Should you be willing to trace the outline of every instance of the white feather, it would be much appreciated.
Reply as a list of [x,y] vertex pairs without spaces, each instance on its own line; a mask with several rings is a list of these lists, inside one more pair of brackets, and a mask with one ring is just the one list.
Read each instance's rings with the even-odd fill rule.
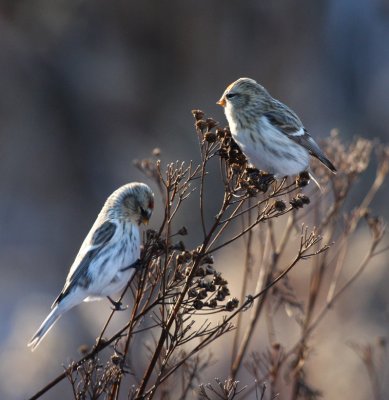
[[[246,156],[251,164],[257,168],[280,177],[292,175],[296,175],[303,171],[307,170],[309,165],[309,152],[303,147],[289,138],[289,137],[274,126],[270,122],[265,116],[259,118],[254,130],[240,128],[235,117],[235,114],[232,108],[227,106],[225,109],[226,115],[233,137],[240,147],[242,151]],[[304,133],[302,128],[295,135],[300,135]]]

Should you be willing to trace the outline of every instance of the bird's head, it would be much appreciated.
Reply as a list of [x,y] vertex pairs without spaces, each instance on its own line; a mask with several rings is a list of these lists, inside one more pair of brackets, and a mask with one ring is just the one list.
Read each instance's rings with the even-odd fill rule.
[[247,109],[247,107],[254,106],[260,111],[262,107],[265,107],[270,97],[270,96],[266,89],[254,80],[249,78],[240,78],[228,86],[217,103],[219,105],[226,108],[226,110],[232,109],[236,111],[243,109]]
[[123,186],[115,191],[110,197],[111,199],[110,203],[112,208],[115,212],[116,216],[120,219],[128,220],[133,223],[139,225],[142,223],[147,224],[152,214],[154,207],[154,196],[149,186],[143,183],[134,182]]

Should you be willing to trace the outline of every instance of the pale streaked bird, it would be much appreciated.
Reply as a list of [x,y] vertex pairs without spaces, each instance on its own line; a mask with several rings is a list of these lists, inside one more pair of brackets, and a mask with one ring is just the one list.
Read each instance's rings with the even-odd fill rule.
[[304,127],[300,119],[289,107],[272,97],[266,89],[251,78],[241,78],[228,86],[217,104],[223,106],[232,136],[253,166],[261,170],[279,177],[294,175],[309,170],[310,155],[316,157],[330,170],[335,173],[336,169]]
[[41,341],[61,315],[82,302],[108,297],[113,304],[118,305],[109,297],[123,290],[135,271],[135,266],[140,256],[140,232],[139,227],[141,223],[147,223],[152,213],[154,205],[153,193],[147,185],[142,183],[129,183],[119,188],[109,196],[91,229],[85,239],[71,267],[62,291],[52,305],[52,310],[37,331],[28,344],[34,351]]

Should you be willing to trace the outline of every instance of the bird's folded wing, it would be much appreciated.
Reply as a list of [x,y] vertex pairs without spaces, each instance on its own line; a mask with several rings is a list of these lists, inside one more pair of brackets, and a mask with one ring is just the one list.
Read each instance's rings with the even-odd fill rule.
[[293,111],[285,107],[282,112],[272,111],[267,113],[264,115],[272,125],[276,127],[289,138],[303,147],[313,156],[317,158],[332,171],[335,173],[336,169],[330,161],[326,157],[323,152],[306,130],[297,116]]
[[86,288],[88,287],[90,282],[89,267],[91,263],[104,246],[106,244],[111,240],[114,235],[117,228],[115,224],[109,221],[106,221],[97,228],[92,237],[89,248],[71,275],[67,277],[67,281],[63,289],[52,305],[52,307],[59,303],[75,286],[80,286]]

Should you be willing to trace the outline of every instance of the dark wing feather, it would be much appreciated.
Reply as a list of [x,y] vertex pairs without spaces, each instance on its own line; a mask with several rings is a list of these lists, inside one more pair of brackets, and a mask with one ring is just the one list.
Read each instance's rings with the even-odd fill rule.
[[86,288],[90,285],[89,266],[91,262],[101,250],[106,243],[112,238],[116,230],[116,225],[106,220],[94,233],[91,240],[91,245],[96,247],[88,251],[82,259],[76,269],[70,277],[59,295],[54,302],[53,306],[60,302],[64,297],[68,295],[75,286],[81,286]]
[[[323,152],[314,140],[309,134],[303,126],[296,114],[285,106],[279,111],[283,112],[272,111],[263,115],[269,120],[269,122],[276,127],[292,140],[308,150],[310,154],[318,159],[328,168],[333,172],[337,172],[334,166],[326,157]],[[301,129],[303,129],[304,134],[297,134]]]

